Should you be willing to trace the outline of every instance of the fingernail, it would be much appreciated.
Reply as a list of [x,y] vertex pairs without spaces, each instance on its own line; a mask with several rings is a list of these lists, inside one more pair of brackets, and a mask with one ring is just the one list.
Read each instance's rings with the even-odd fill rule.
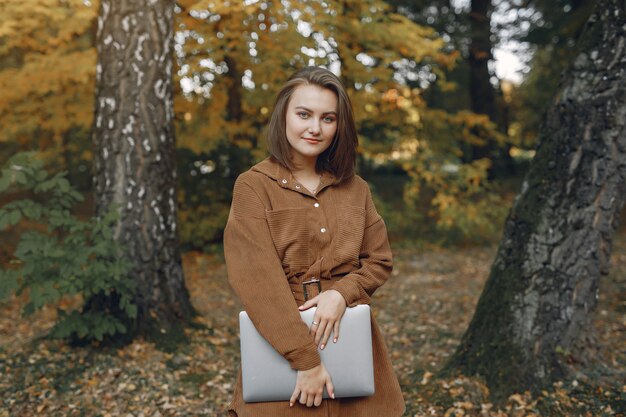
[[320,349],[322,349],[323,350],[325,346],[323,343],[320,347]]
[[293,403],[290,402],[289,406],[292,407],[293,407]]
[[334,338],[333,342],[336,343],[337,343],[337,338]]
[[334,391],[331,395],[332,399],[335,399],[335,396]]

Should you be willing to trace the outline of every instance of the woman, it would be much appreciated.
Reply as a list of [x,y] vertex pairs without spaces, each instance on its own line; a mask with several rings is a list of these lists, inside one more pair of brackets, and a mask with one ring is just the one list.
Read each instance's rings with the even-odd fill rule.
[[[331,378],[320,360],[318,350],[340,338],[339,322],[346,308],[359,304],[369,304],[372,293],[387,280],[392,269],[392,258],[384,222],[375,209],[367,183],[353,172],[358,141],[349,97],[338,78],[326,69],[309,67],[294,73],[279,92],[268,127],[269,157],[238,177],[234,187],[230,216],[225,230],[224,247],[229,281],[260,334],[298,371],[296,386],[289,402],[246,403],[242,400],[241,372],[229,410],[231,417],[281,417],[314,416],[351,417],[359,416],[398,417],[404,413],[404,401],[378,327],[372,319],[375,394],[370,397],[322,399],[323,388],[334,397]],[[299,310],[318,306],[310,331],[300,317]],[[315,285],[302,284],[313,281]]]

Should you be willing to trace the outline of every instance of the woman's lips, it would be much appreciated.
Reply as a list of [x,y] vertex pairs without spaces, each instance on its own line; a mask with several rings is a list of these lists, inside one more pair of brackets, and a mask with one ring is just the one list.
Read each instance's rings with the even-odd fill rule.
[[313,144],[317,144],[321,142],[322,141],[310,138],[303,138],[303,140],[307,141],[309,143]]

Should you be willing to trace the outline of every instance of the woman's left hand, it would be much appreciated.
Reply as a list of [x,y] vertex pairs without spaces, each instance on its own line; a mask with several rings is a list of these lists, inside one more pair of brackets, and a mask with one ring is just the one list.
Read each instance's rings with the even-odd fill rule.
[[339,327],[340,321],[347,307],[346,302],[342,295],[337,290],[328,290],[321,293],[307,301],[298,309],[302,311],[317,305],[316,312],[314,316],[313,323],[310,329],[310,334],[314,336],[316,345],[320,343],[320,349],[324,349],[332,332],[334,334],[333,341],[336,343],[339,337]]

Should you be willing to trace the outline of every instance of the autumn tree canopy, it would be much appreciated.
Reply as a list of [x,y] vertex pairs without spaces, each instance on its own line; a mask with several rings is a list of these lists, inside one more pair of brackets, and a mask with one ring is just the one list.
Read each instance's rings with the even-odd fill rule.
[[[464,161],[464,149],[485,143],[485,137],[497,137],[496,125],[487,117],[464,111],[429,108],[425,97],[432,88],[448,90],[457,88],[445,77],[459,60],[459,54],[431,28],[414,22],[382,1],[331,1],[309,0],[286,5],[279,0],[235,2],[182,0],[175,4],[174,122],[178,139],[179,181],[185,185],[180,192],[182,240],[194,248],[219,238],[226,216],[232,179],[242,168],[266,155],[263,132],[276,90],[294,69],[307,65],[325,65],[341,75],[354,101],[360,140],[361,162],[367,166],[393,166],[408,179],[404,192],[408,207],[427,203],[426,217],[433,219],[437,228],[461,230],[465,234],[481,233],[497,214],[497,196],[485,192],[489,186],[486,172],[490,165],[489,158]],[[0,84],[5,92],[0,100],[1,146],[10,153],[20,149],[43,149],[57,168],[70,170],[70,179],[83,183],[84,190],[92,185],[86,180],[92,157],[87,136],[92,121],[96,55],[94,50],[98,1],[49,1],[33,3],[25,2],[8,1],[0,5],[0,36],[5,40],[0,48]],[[400,230],[417,219],[397,217]]]

